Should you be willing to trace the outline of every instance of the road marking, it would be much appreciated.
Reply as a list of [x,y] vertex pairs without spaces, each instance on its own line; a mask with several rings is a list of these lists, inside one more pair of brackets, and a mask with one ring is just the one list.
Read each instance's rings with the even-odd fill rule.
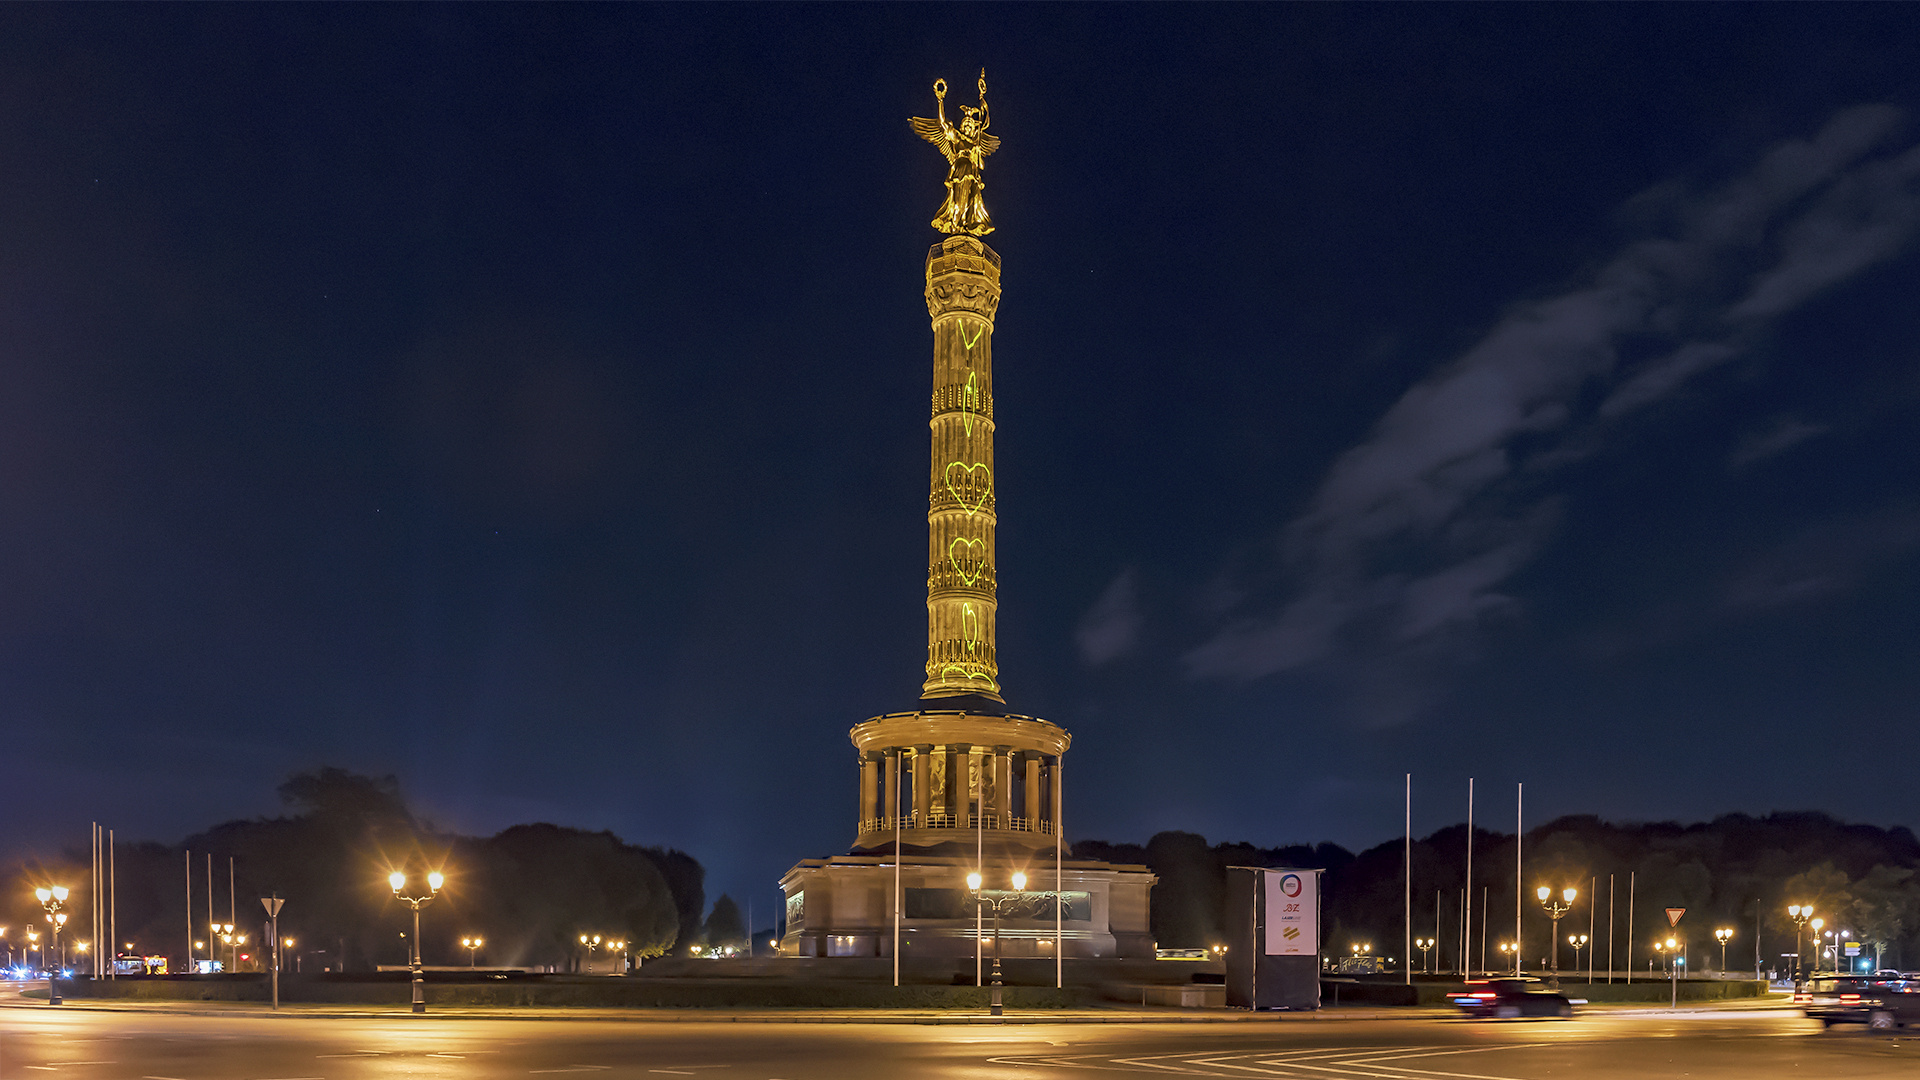
[[611,1069],[613,1066],[601,1065],[574,1065],[562,1068],[529,1070],[533,1074],[546,1074],[606,1070]]

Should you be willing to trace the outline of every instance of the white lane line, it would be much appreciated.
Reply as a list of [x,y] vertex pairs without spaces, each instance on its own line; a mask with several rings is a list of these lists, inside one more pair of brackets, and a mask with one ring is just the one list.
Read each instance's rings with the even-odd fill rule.
[[156,1076],[146,1076],[141,1078],[144,1080],[180,1080],[180,1078],[176,1078]]
[[613,1066],[601,1065],[573,1065],[568,1067],[558,1068],[529,1070],[533,1074],[547,1074],[607,1070]]

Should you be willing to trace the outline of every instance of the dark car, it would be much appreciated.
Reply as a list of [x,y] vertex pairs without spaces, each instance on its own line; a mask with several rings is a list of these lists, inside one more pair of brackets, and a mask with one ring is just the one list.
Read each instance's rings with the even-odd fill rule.
[[1812,979],[1806,989],[1804,1011],[1809,1018],[1819,1020],[1827,1027],[1842,1023],[1860,1023],[1877,1030],[1889,1030],[1899,1026],[1920,1023],[1920,981],[1897,975],[1877,975],[1825,976]]
[[1511,977],[1468,981],[1463,990],[1452,993],[1449,999],[1469,1017],[1483,1018],[1554,1017],[1563,1018],[1573,1016],[1572,1001],[1539,979],[1527,977]]

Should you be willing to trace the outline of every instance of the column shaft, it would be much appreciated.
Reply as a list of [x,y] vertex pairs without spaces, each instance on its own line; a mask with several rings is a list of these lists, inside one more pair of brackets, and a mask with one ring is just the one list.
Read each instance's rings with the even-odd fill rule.
[[1001,829],[1010,828],[1012,809],[1011,747],[1000,745],[993,748],[994,799],[991,812],[990,827]]
[[913,827],[926,829],[930,810],[931,795],[930,784],[931,745],[921,744],[913,747],[913,758],[912,769],[914,816]]
[[860,779],[860,798],[857,828],[864,829],[867,821],[877,816],[876,805],[880,763],[877,755],[870,752],[862,756]]
[[1040,755],[1031,751],[1022,752],[1023,794],[1021,814],[1025,819],[1029,830],[1037,831],[1041,812],[1041,766]]
[[881,762],[882,780],[884,787],[882,814],[886,821],[885,826],[889,831],[895,827],[894,820],[899,816],[900,796],[899,757],[902,751],[898,748],[891,748],[883,752]]

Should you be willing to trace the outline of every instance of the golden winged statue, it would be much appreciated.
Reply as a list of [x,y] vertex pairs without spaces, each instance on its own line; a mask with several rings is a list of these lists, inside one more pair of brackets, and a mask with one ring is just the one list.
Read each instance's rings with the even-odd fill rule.
[[944,109],[944,99],[947,88],[944,78],[936,80],[933,86],[937,103],[937,117],[933,119],[915,117],[909,120],[916,135],[937,146],[949,163],[946,200],[931,224],[935,229],[948,234],[967,234],[980,238],[994,229],[984,202],[984,183],[982,172],[984,159],[998,148],[1000,140],[987,132],[989,121],[985,74],[982,68],[979,80],[980,103],[978,108],[961,106],[962,119],[957,127],[948,122]]

